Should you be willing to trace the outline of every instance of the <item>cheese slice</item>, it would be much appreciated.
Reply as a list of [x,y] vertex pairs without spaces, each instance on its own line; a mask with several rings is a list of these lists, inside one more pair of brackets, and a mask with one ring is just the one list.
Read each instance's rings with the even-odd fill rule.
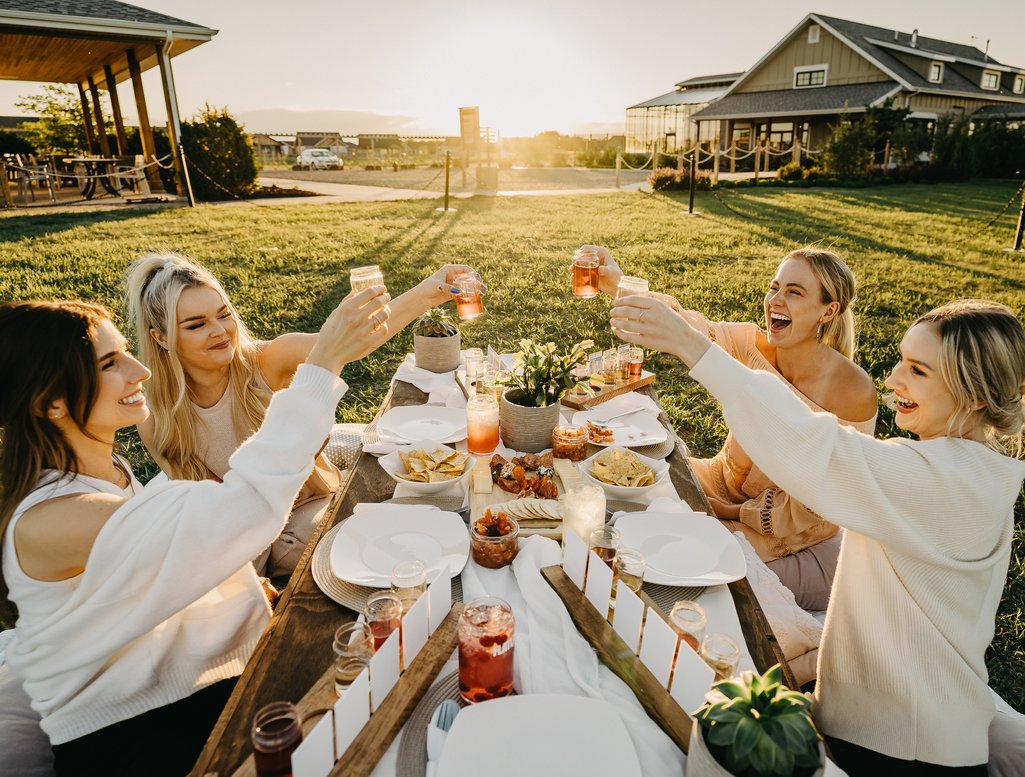
[[562,483],[564,492],[576,488],[582,484],[583,480],[575,464],[568,459],[560,458],[555,458],[553,461],[553,467]]
[[493,483],[488,458],[480,457],[475,463],[472,474],[472,491],[476,494],[491,494]]

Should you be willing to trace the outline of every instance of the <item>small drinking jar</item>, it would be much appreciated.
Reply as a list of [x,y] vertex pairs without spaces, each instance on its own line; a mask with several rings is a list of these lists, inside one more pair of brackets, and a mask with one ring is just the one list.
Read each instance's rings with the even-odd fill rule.
[[255,714],[251,731],[251,741],[253,746],[256,777],[282,777],[291,774],[291,755],[302,741],[303,735],[300,716],[295,706],[289,702],[282,701],[271,703],[263,707]]
[[589,377],[589,384],[600,386],[604,384],[603,360],[604,356],[604,352],[596,352],[588,355]]
[[621,539],[621,533],[612,526],[604,526],[592,531],[588,538],[588,545],[605,563],[612,570]]
[[630,380],[630,357],[634,347],[628,344],[624,344],[619,346],[617,350],[617,372],[616,379],[618,384],[627,384]]
[[617,287],[616,298],[639,294],[646,294],[649,290],[649,282],[645,279],[633,276],[622,275]]
[[642,553],[636,549],[624,547],[618,547],[613,564],[613,585],[610,603],[610,609],[614,609],[616,596],[617,582],[621,581],[634,593],[641,591],[646,562]]
[[500,410],[498,400],[490,393],[479,393],[469,398],[467,405],[467,449],[471,454],[484,455],[493,453],[499,442],[499,430]]
[[393,631],[400,628],[403,611],[401,600],[393,593],[389,591],[376,591],[368,597],[364,610],[364,615],[372,633],[375,651],[381,647]]
[[628,360],[628,375],[631,382],[639,380],[642,376],[644,351],[641,347],[633,346],[630,350]]
[[689,600],[682,600],[674,603],[673,607],[670,613],[669,624],[678,635],[681,641],[685,643],[696,652],[699,652],[707,624],[707,617],[704,609],[699,603]]
[[336,695],[340,697],[343,693],[367,666],[374,652],[374,641],[370,627],[365,622],[353,622],[344,625],[335,631],[333,645],[333,663]]
[[704,637],[701,648],[700,655],[715,673],[715,682],[735,677],[739,670],[740,649],[736,641],[728,635],[719,633],[711,633]]
[[508,696],[513,692],[513,667],[515,620],[510,605],[498,597],[480,597],[466,604],[461,614],[458,625],[458,673],[460,694],[464,700],[473,703]]
[[425,566],[420,560],[408,560],[400,562],[393,567],[390,578],[391,590],[402,603],[403,613],[406,613],[426,590],[427,581]]
[[578,249],[573,256],[573,270],[572,283],[574,296],[581,299],[585,299],[597,297],[599,292],[599,285],[598,281],[600,260],[597,252],[592,249]]
[[471,320],[483,314],[485,310],[482,299],[482,284],[475,273],[463,273],[456,276],[453,281],[453,286],[460,290],[456,298],[457,315],[460,320]]
[[615,385],[617,377],[619,359],[617,349],[613,348],[603,352],[602,357],[602,371],[603,383],[607,386]]
[[586,458],[587,448],[587,432],[586,427],[570,425],[558,426],[553,430],[551,440],[553,457],[567,459],[571,461],[581,461]]
[[478,348],[466,349],[464,360],[467,388],[474,392],[479,393],[479,384],[484,372],[485,359],[482,349]]
[[576,533],[584,542],[588,542],[591,532],[604,526],[606,514],[606,498],[604,490],[599,486],[592,484],[585,484],[576,488],[565,491],[559,498],[563,514],[563,535],[571,531]]
[[375,285],[384,285],[383,274],[377,265],[355,267],[350,270],[350,285],[353,293],[357,293],[365,289]]

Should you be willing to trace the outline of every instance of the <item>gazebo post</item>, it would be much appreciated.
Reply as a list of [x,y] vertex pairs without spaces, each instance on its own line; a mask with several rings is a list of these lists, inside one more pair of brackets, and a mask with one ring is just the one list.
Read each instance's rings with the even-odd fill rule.
[[159,65],[168,121],[168,128],[172,154],[174,161],[179,195],[186,194],[186,180],[179,145],[181,141],[181,132],[176,93],[170,59],[167,54],[166,48],[168,44],[156,45],[155,50]]
[[81,83],[77,83],[83,116],[86,144],[85,154],[90,155],[94,153],[94,145],[95,135],[92,123],[91,113],[86,95]]
[[152,190],[164,188],[157,169],[152,163],[157,160],[157,156],[152,128],[149,118],[141,76],[141,70],[133,48],[126,51],[126,56],[134,93],[134,97],[139,121],[139,129],[144,159],[147,164],[145,173]]
[[119,155],[127,155],[128,151],[127,140],[123,118],[118,95],[116,83],[111,66],[105,63],[104,68],[106,87],[111,103],[113,117],[115,125]]
[[93,105],[95,122],[97,130],[97,137],[99,141],[100,149],[102,156],[107,157],[111,155],[109,140],[107,134],[102,113],[99,94],[94,80],[91,75],[88,79],[88,83]]

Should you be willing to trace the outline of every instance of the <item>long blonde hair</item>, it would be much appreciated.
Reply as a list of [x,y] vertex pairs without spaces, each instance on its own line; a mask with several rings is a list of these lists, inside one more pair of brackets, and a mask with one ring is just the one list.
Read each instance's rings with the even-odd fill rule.
[[785,256],[781,263],[794,259],[802,259],[807,262],[813,273],[820,283],[823,290],[821,302],[826,303],[835,302],[840,306],[837,315],[823,326],[820,340],[853,361],[856,350],[856,332],[853,306],[856,299],[856,283],[853,273],[844,261],[834,252],[813,246],[807,246],[791,252]]
[[990,301],[967,299],[952,302],[932,310],[919,318],[914,324],[927,323],[936,326],[941,342],[937,370],[960,407],[948,423],[947,435],[961,436],[981,422],[987,445],[997,451],[1018,457],[1022,455],[1022,430],[1025,419],[1023,392],[1025,385],[1025,329],[1009,307]]
[[[233,397],[233,421],[238,439],[243,440],[253,433],[262,423],[271,394],[258,380],[259,371],[256,345],[218,281],[208,270],[184,257],[168,251],[144,254],[129,269],[126,282],[126,307],[135,334],[139,359],[153,372],[147,393],[153,416],[153,451],[168,463],[170,478],[199,480],[208,477],[208,466],[199,454],[196,430],[201,421],[192,404],[186,373],[176,352],[177,307],[182,291],[189,288],[206,287],[218,292],[235,321],[234,356],[230,364],[228,389]],[[165,337],[166,349],[158,344],[150,334],[154,330]]]

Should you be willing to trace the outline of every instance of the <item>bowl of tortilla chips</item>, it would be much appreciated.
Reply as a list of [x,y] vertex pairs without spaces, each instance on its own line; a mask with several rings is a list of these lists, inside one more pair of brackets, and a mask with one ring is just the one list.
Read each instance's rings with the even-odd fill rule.
[[414,491],[420,494],[436,494],[452,487],[455,482],[464,482],[469,478],[476,460],[471,454],[457,451],[448,446],[432,442],[422,442],[401,448],[377,459],[383,470],[397,483],[406,484]]
[[665,460],[655,459],[640,455],[629,449],[620,447],[608,447],[579,463],[578,467],[583,477],[587,480],[602,487],[610,499],[632,500],[649,491],[668,477],[669,465]]

